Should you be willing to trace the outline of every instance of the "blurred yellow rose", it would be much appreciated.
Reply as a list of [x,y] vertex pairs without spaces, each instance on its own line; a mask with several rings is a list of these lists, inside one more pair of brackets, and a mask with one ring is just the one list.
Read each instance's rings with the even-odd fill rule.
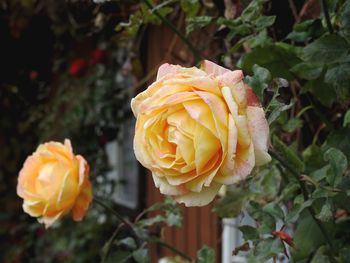
[[211,202],[218,192],[222,185],[228,185],[242,180],[248,176],[255,165],[262,165],[272,160],[268,153],[269,128],[264,113],[257,98],[250,87],[243,83],[243,74],[241,70],[231,71],[209,61],[205,61],[200,69],[195,67],[187,68],[175,65],[163,64],[158,71],[157,80],[144,91],[136,96],[131,103],[132,110],[137,120],[135,131],[134,146],[135,155],[142,165],[151,170],[155,184],[159,188],[161,193],[174,196],[177,201],[188,206],[202,206]]
[[64,144],[56,142],[50,142],[41,144],[33,154],[27,158],[22,169],[19,174],[17,189],[17,194],[24,199],[23,208],[25,212],[34,217],[38,217],[38,221],[45,224],[48,227],[65,214],[71,211],[74,220],[79,222],[83,218],[92,200],[92,192],[91,185],[89,181],[89,166],[85,159],[79,155],[74,155],[71,145],[70,140],[66,139]]

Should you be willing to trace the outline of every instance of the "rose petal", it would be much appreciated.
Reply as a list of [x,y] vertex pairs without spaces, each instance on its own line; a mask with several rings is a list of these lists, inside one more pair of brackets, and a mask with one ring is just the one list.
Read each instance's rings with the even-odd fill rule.
[[265,116],[263,109],[259,107],[248,106],[247,110],[247,114],[249,131],[251,135],[254,146],[255,160],[257,166],[262,165],[267,163],[271,161],[271,157],[268,152],[269,128]]
[[215,197],[220,189],[222,185],[217,183],[213,183],[208,187],[203,187],[202,191],[200,192],[190,192],[186,194],[182,195],[175,196],[175,200],[180,203],[184,203],[186,207],[199,206],[204,206],[210,203]]

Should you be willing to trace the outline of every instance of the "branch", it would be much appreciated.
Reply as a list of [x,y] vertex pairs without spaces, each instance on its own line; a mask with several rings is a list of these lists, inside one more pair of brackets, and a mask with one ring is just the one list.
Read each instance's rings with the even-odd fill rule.
[[177,35],[178,35],[181,40],[186,44],[193,54],[195,58],[195,61],[196,63],[201,60],[202,56],[199,51],[195,48],[185,35],[181,32],[165,17],[161,15],[158,11],[152,4],[149,0],[143,0],[143,1],[154,14],[167,26]]

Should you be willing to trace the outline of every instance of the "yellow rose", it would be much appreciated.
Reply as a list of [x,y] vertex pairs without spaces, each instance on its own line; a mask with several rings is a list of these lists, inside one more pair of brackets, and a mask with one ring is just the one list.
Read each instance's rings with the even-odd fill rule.
[[264,113],[257,98],[250,87],[243,83],[243,75],[241,70],[231,71],[208,61],[204,61],[201,70],[195,67],[187,68],[175,65],[163,64],[158,71],[157,80],[132,100],[131,105],[134,114],[137,119],[135,131],[134,144],[135,155],[142,165],[151,170],[155,184],[159,188],[161,193],[174,196],[177,201],[188,206],[203,206],[212,201],[222,186],[232,184],[245,179],[251,172],[255,165],[262,165],[272,160],[267,151],[268,147],[269,128]]
[[20,197],[24,199],[23,208],[25,212],[34,217],[38,217],[38,221],[48,227],[65,214],[71,211],[74,220],[79,222],[83,218],[92,200],[92,189],[89,180],[89,166],[85,159],[79,155],[74,155],[71,145],[70,140],[66,139],[64,144],[56,142],[50,142],[40,145],[34,153],[27,158],[21,171],[18,178],[17,193]]

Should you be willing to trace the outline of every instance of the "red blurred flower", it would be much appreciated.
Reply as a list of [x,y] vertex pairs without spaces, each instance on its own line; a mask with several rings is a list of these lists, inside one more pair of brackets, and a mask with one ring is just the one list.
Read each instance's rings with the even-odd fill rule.
[[95,48],[91,53],[91,58],[90,62],[93,66],[94,65],[101,63],[104,63],[106,61],[107,53],[105,50],[99,48]]
[[86,60],[82,58],[77,58],[73,60],[70,65],[69,70],[70,75],[74,76],[75,77],[79,77],[85,74],[87,70],[88,66],[88,64]]
[[30,70],[29,76],[30,80],[34,81],[35,80],[38,78],[39,74],[37,71],[33,70],[31,72]]

